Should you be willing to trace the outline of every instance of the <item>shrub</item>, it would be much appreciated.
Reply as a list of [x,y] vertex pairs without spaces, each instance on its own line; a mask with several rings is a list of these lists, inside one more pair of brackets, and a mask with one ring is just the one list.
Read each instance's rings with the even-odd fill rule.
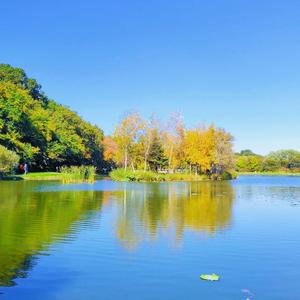
[[4,147],[5,146],[0,145],[0,172],[0,176],[2,176],[1,174],[8,173],[12,171],[14,167],[18,162],[19,161],[19,157],[15,152],[11,151]]

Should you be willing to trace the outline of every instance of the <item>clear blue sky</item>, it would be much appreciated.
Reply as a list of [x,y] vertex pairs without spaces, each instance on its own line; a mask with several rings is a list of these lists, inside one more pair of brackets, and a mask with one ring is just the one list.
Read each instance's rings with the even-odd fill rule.
[[0,35],[0,58],[1,62],[24,68],[28,75],[37,79],[48,96],[78,112],[82,117],[104,129],[105,133],[111,133],[123,112],[134,109],[146,117],[154,112],[160,117],[165,118],[173,111],[182,113],[188,126],[213,122],[231,132],[235,137],[235,150],[250,148],[263,155],[269,151],[284,148],[300,149],[300,1],[252,0],[231,0],[193,1],[161,0],[57,1],[10,1],[1,2]]

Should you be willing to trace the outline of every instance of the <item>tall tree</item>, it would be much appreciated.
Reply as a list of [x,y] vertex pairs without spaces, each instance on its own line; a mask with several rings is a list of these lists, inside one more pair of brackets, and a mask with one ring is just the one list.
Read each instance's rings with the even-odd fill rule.
[[118,145],[119,152],[121,152],[119,156],[122,162],[126,171],[128,165],[129,155],[131,150],[139,135],[141,131],[144,127],[144,123],[139,114],[137,113],[129,113],[123,117],[119,124],[116,128],[114,134],[114,139]]
[[159,135],[158,129],[157,129],[153,131],[153,137],[152,142],[149,149],[149,160],[148,158],[150,169],[157,171],[160,168],[166,167],[168,159],[165,157],[161,139]]
[[154,115],[152,115],[149,121],[145,123],[143,135],[141,141],[142,145],[143,143],[144,163],[144,172],[145,172],[147,168],[148,162],[149,153],[155,137],[158,133],[158,126],[159,128],[158,122]]
[[233,139],[232,135],[228,133],[223,129],[217,129],[216,131],[215,129],[216,151],[216,159],[215,163],[217,168],[216,167],[218,173],[222,173],[225,169],[232,169],[234,165],[234,160],[233,145],[232,143]]
[[204,128],[198,128],[187,131],[186,137],[185,152],[186,158],[189,163],[195,170],[197,174],[199,170],[203,173],[210,171],[212,166],[216,161],[216,147],[215,134],[215,130],[214,126],[210,126],[208,129]]
[[183,164],[184,152],[184,147],[185,131],[183,119],[182,115],[176,113],[172,113],[170,119],[164,131],[163,129],[162,135],[162,139],[165,155],[168,159],[168,165],[169,171]]

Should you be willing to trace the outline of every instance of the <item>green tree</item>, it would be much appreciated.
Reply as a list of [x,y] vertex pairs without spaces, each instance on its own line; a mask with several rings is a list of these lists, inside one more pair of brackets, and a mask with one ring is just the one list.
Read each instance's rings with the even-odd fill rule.
[[263,157],[256,155],[240,155],[236,157],[236,159],[235,166],[237,171],[242,172],[257,172],[262,171],[262,167]]
[[256,155],[253,151],[249,149],[244,149],[246,150],[241,150],[239,154],[239,155],[246,156],[252,156]]
[[14,151],[20,155],[21,159],[30,163],[32,169],[42,169],[51,170],[63,165],[93,165],[100,169],[103,167],[103,149],[102,145],[103,133],[101,129],[86,122],[75,113],[66,107],[58,104],[54,101],[46,98],[40,89],[40,85],[33,79],[28,78],[23,70],[18,68],[13,68],[8,65],[0,65],[0,143],[9,149]]
[[291,170],[300,168],[300,152],[299,152],[295,150],[281,150],[273,152],[272,152],[266,156],[263,163],[263,167],[265,171],[273,171],[283,169],[287,169]]
[[37,83],[36,79],[28,78],[27,76],[25,72],[25,71],[20,68],[15,68],[11,66],[8,64],[0,64],[0,82],[8,82],[12,83],[21,88],[28,91],[31,96],[35,99],[38,99],[46,102],[47,98],[41,90],[41,85]]
[[158,130],[154,130],[153,135],[152,142],[150,146],[148,158],[148,162],[151,169],[156,171],[160,168],[162,168],[168,165],[168,159],[169,158],[165,157],[161,139],[158,133]]

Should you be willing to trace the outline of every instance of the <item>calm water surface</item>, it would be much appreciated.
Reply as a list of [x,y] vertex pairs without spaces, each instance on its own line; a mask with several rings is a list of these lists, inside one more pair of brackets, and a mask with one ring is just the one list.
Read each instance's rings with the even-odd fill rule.
[[[63,185],[58,182],[0,182],[0,299],[58,299],[211,299],[233,299],[294,300],[300,299],[299,281],[300,275],[300,177],[250,177],[244,176],[232,182],[172,183],[114,183],[110,181],[98,181],[94,184]],[[212,283],[199,280],[199,275],[214,272],[221,276],[221,281]]]

